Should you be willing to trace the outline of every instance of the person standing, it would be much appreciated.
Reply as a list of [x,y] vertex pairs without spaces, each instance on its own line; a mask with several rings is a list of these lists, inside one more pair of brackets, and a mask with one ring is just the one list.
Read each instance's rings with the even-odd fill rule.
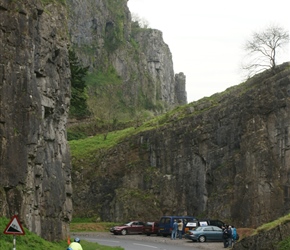
[[83,250],[81,244],[80,243],[80,239],[79,238],[75,238],[74,241],[75,242],[73,242],[68,246],[73,250]]
[[232,228],[232,241],[234,244],[237,240],[237,231],[235,227],[233,225]]
[[176,219],[175,219],[172,227],[171,238],[172,241],[174,239],[175,241],[176,237],[178,226]]
[[227,225],[223,226],[222,225],[223,235],[223,240],[224,248],[227,248],[229,243],[228,241],[229,237],[229,232],[227,226]]
[[178,233],[179,239],[182,239],[183,226],[183,222],[182,219],[179,219],[178,226]]
[[232,228],[229,224],[228,229],[229,236],[228,241],[228,245],[231,249],[232,246],[233,240],[233,237]]

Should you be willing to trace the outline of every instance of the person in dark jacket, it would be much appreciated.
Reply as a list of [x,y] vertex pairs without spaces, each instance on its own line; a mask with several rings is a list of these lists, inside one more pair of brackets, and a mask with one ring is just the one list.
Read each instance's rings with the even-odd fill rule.
[[232,227],[230,226],[228,226],[229,236],[228,243],[228,245],[231,249],[233,242],[233,234]]
[[226,225],[222,227],[223,233],[223,240],[224,248],[227,248],[228,247],[232,237],[232,233],[230,229],[229,229],[227,225]]

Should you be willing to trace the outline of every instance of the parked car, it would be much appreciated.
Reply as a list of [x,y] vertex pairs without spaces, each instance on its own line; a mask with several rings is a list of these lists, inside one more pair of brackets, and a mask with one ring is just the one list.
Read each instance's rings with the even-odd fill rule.
[[189,239],[193,241],[205,242],[208,241],[223,241],[223,233],[222,229],[216,226],[201,226],[199,227],[198,227],[193,230],[188,230],[186,234],[185,233],[185,238]]
[[132,221],[123,225],[117,226],[113,226],[115,227],[110,228],[110,232],[116,235],[119,234],[123,235],[130,234],[142,234],[143,232],[144,223],[140,221]]
[[190,222],[189,220],[185,226],[185,234],[188,230],[192,230],[196,228],[196,227],[203,226],[216,226],[220,228],[225,225],[225,223],[219,220],[205,219],[196,219],[191,221]]
[[148,236],[152,235],[150,234],[155,234],[159,235],[159,222],[146,222],[144,227],[143,228],[143,233],[147,235]]
[[225,224],[224,222],[219,220],[205,219],[199,219],[199,223],[200,222],[206,221],[208,224],[209,225],[214,226],[218,226],[216,227],[223,228],[221,227],[225,225]]

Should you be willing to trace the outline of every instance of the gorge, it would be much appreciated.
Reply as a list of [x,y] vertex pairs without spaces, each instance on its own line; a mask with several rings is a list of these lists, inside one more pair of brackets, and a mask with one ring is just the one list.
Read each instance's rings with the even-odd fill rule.
[[[185,87],[186,77],[182,72],[174,73],[171,52],[163,40],[161,31],[141,28],[132,23],[126,0],[112,0],[22,1],[0,0],[0,7],[0,215],[9,217],[18,212],[22,223],[31,231],[49,240],[65,239],[69,233],[69,223],[73,217],[89,217],[104,221],[124,221],[132,219],[155,220],[166,214],[192,215],[198,217],[218,218],[226,222],[234,223],[236,227],[255,227],[289,213],[289,185],[290,63],[281,64],[273,71],[266,71],[237,86],[232,87],[221,93],[187,104]],[[121,80],[124,99],[129,105],[144,102],[159,115],[130,130],[108,147],[88,148],[84,155],[76,155],[74,146],[81,142],[67,142],[67,126],[71,94],[68,46],[72,46],[85,66],[89,65],[91,72],[114,70]],[[94,140],[94,136],[84,140]]]

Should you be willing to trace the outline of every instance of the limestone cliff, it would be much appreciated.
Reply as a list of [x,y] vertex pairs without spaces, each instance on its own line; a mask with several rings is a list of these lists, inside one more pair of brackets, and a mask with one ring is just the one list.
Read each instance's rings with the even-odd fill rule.
[[132,103],[139,103],[141,99],[140,96],[155,107],[162,106],[163,111],[187,103],[187,99],[185,87],[185,76],[176,81],[173,67],[172,56],[169,47],[163,40],[161,31],[150,29],[140,28],[136,22],[132,24],[131,15],[127,5],[127,0],[67,0],[69,12],[69,29],[72,45],[85,65],[89,65],[92,71],[105,71],[112,67],[116,70],[123,82],[123,90],[122,95]]
[[131,27],[132,23],[126,0],[71,0],[63,1],[20,0],[16,1],[0,0],[0,158],[0,215],[9,217],[18,212],[22,223],[30,230],[47,239],[52,240],[65,238],[69,232],[68,225],[72,215],[72,193],[70,157],[66,139],[66,128],[70,99],[70,72],[67,45],[74,47],[83,61],[84,65],[89,65],[92,71],[107,70],[113,66],[123,82],[124,95],[135,104],[140,96],[157,106],[160,102],[165,110],[186,102],[185,77],[183,73],[174,76],[171,52],[164,42],[160,31],[135,27],[133,33]]
[[281,222],[278,226],[277,226],[267,230],[259,230],[258,233],[251,236],[247,237],[244,238],[235,244],[234,245],[233,250],[255,250],[259,249],[268,250],[275,250],[286,249],[285,246],[283,247],[278,244],[284,241],[284,242],[288,240],[290,236],[290,224],[288,220]]
[[42,6],[41,1],[36,0],[24,1],[0,0],[0,7],[0,144],[0,216],[7,216],[8,218],[17,213],[24,226],[46,239],[52,240],[65,238],[68,233],[68,223],[71,218],[72,206],[71,169],[69,152],[66,139],[66,126],[70,97],[70,73],[67,48],[67,36],[65,12],[64,6],[60,4]]
[[91,152],[87,159],[80,157],[73,160],[73,173],[74,185],[80,187],[74,194],[74,203],[84,205],[75,207],[75,216],[95,216],[108,221],[124,221],[136,218],[147,220],[159,219],[161,215],[176,214],[217,218],[241,227],[257,226],[290,212],[289,171],[290,158],[289,151],[290,101],[290,64],[286,63],[277,68],[276,72],[264,72],[238,86],[230,88],[224,92],[177,109],[145,125],[133,134],[128,136],[112,148]]

